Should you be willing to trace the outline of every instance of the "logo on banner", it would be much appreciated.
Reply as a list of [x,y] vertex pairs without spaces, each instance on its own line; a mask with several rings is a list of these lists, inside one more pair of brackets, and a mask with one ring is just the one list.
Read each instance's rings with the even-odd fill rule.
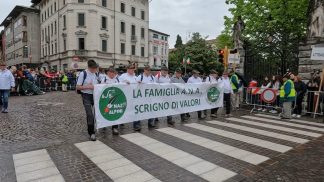
[[219,89],[216,88],[216,87],[213,87],[209,88],[209,89],[207,93],[207,98],[210,103],[216,103],[218,100],[220,96],[220,92]]
[[110,87],[108,88],[107,88],[103,91],[99,101],[99,107],[101,115],[107,120],[110,121],[115,121],[121,118],[124,114],[126,110],[127,106],[127,100],[125,95],[122,90],[116,87]]

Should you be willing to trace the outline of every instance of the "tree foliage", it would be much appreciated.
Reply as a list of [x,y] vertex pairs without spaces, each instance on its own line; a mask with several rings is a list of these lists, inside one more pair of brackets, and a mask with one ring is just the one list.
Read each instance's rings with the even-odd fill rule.
[[252,48],[266,59],[273,62],[284,69],[291,67],[298,64],[297,60],[298,48],[299,42],[306,36],[307,22],[307,18],[308,0],[257,0],[253,1],[239,0],[226,0],[226,3],[233,7],[228,10],[232,13],[232,17],[225,16],[225,33],[230,34],[233,26],[239,15],[243,17],[242,18],[245,23],[245,29],[243,33],[244,41],[248,41],[251,45],[250,49]]
[[190,58],[191,62],[190,64],[186,65],[186,67],[188,71],[189,72],[194,69],[198,70],[202,73],[204,73],[208,74],[211,69],[214,69],[220,72],[223,72],[223,65],[218,62],[218,57],[217,52],[213,50],[211,45],[207,44],[207,42],[204,37],[203,37],[198,33],[193,33],[191,40],[189,40],[186,44],[181,47],[174,50],[174,51],[170,52],[169,59],[169,65],[171,70],[176,70],[174,69],[180,68],[184,69],[185,64],[182,64],[183,58]]
[[181,36],[179,35],[177,35],[176,43],[174,47],[177,48],[179,48],[183,46],[183,42]]
[[221,49],[225,48],[226,45],[229,49],[235,48],[234,47],[233,40],[232,36],[227,33],[223,32],[223,33],[219,35],[216,39],[216,45],[217,49]]

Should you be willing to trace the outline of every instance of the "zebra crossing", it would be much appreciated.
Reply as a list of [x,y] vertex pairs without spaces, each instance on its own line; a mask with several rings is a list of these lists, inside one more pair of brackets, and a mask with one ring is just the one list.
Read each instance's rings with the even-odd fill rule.
[[[243,170],[242,166],[251,167],[258,166],[279,154],[285,153],[299,145],[308,143],[324,134],[324,124],[312,123],[302,120],[280,121],[277,117],[261,114],[257,114],[253,116],[246,116],[227,118],[222,120],[218,119],[204,122],[183,124],[174,128],[162,128],[146,133],[133,133],[122,135],[117,140],[126,147],[130,144],[134,145],[133,153],[140,149],[150,153],[154,156],[156,164],[162,161],[173,168],[178,168],[191,174],[202,181],[209,181],[214,182],[230,180],[241,174]],[[118,150],[108,141],[102,142],[110,139],[100,139],[100,141],[94,142],[85,142],[75,143],[74,146],[78,151],[101,171],[113,181],[120,182],[153,182],[166,181],[153,172],[154,168],[150,168],[136,161],[127,154],[131,151]],[[61,182],[68,181],[63,171],[62,166],[56,165],[58,161],[52,158],[47,148],[23,153],[13,154],[12,157],[15,170],[15,177],[17,182]],[[210,156],[199,155],[189,150],[181,145],[171,145],[166,141],[170,136],[174,142],[184,143],[198,150],[206,150]],[[242,165],[241,167],[229,167],[223,163],[237,163]],[[269,152],[257,151],[248,146],[252,146],[262,149]],[[79,174],[70,174],[69,179],[74,175]],[[207,158],[217,159],[211,161]],[[163,168],[163,170],[169,170],[169,168]],[[233,144],[229,141],[235,141]]]

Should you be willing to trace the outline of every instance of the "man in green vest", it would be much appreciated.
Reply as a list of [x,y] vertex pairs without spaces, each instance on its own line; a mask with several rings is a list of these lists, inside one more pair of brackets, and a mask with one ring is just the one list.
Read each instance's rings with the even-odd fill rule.
[[240,101],[240,95],[239,91],[240,87],[239,78],[235,72],[233,71],[231,71],[230,74],[231,75],[230,80],[231,86],[234,93],[232,97],[232,101],[231,101],[233,106],[235,109],[239,109]]
[[293,81],[291,80],[290,79],[290,75],[288,74],[286,74],[283,79],[284,83],[283,85],[280,89],[280,100],[282,104],[283,102],[283,111],[280,115],[281,119],[291,119],[292,117],[292,103],[295,102],[296,98],[296,92]]

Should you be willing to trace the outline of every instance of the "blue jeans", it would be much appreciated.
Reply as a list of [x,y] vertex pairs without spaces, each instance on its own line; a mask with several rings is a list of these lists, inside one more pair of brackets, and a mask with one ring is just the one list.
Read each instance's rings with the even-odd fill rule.
[[3,108],[6,109],[8,108],[8,102],[9,98],[10,90],[0,90],[0,105],[3,105]]

